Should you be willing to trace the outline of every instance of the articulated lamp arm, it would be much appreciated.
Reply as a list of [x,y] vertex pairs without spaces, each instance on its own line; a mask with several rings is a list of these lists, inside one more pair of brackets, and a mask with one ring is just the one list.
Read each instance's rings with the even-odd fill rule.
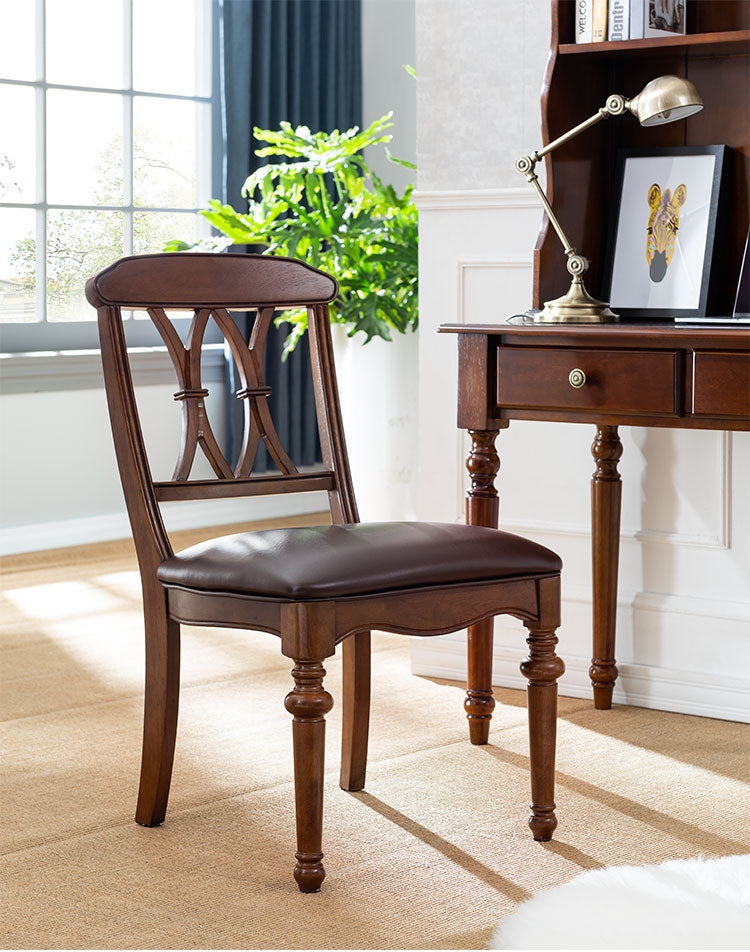
[[564,248],[567,258],[566,268],[571,275],[580,275],[588,269],[589,261],[584,256],[579,255],[568,239],[554,213],[535,172],[535,166],[544,156],[563,144],[571,140],[603,119],[622,114],[630,105],[630,101],[617,93],[608,97],[606,104],[593,115],[539,150],[529,155],[521,156],[516,160],[515,167],[518,172],[524,175],[535,190],[546,213]]

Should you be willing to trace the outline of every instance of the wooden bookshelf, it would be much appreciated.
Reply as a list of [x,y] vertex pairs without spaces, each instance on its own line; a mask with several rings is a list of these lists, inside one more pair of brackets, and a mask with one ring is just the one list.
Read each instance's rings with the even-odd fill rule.
[[[738,153],[730,172],[731,211],[721,234],[721,287],[726,289],[726,300],[716,301],[716,310],[731,313],[748,225],[750,161],[750,0],[687,0],[688,35],[613,42],[574,44],[575,0],[552,0],[552,23],[550,52],[541,100],[542,134],[545,145],[598,110],[612,92],[634,97],[650,79],[666,74],[688,77],[697,86],[704,101],[704,110],[680,122],[644,128],[630,115],[608,119],[546,157],[547,187],[552,204],[574,246],[592,262],[586,280],[588,291],[599,298],[607,237],[614,210],[613,186],[618,148],[727,144]],[[569,282],[559,241],[545,219],[534,251],[534,307],[565,292]]]

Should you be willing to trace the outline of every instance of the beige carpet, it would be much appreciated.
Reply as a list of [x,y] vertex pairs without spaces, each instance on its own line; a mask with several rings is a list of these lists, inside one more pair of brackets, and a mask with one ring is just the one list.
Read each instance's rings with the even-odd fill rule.
[[[460,685],[410,676],[407,640],[390,634],[376,637],[371,758],[366,793],[346,794],[337,787],[340,711],[330,715],[324,845],[328,875],[322,894],[301,896],[292,880],[293,838],[290,720],[283,708],[290,666],[268,634],[185,628],[182,703],[172,794],[166,824],[150,831],[133,824],[141,724],[142,643],[138,579],[129,543],[103,544],[5,560],[2,716],[4,885],[3,948],[312,948],[484,948],[497,921],[537,890],[564,882],[585,868],[749,851],[748,726],[624,707],[597,713],[588,701],[561,699],[557,839],[547,846],[534,843],[526,826],[528,791],[525,703],[523,691],[499,690],[490,746],[474,749],[467,740]],[[327,687],[340,696],[340,663],[331,659]],[[182,534],[183,546],[199,537]]]

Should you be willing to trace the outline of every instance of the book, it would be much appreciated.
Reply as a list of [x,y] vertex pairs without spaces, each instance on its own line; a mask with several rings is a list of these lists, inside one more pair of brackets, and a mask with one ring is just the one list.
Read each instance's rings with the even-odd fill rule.
[[575,43],[588,43],[592,41],[592,10],[593,0],[576,0],[575,25]]
[[629,39],[630,0],[609,0],[608,25],[607,39],[610,41],[620,41]]
[[644,4],[649,0],[629,0],[630,9],[629,14],[629,39],[639,39],[644,38]]
[[608,5],[607,0],[593,0],[592,9],[592,42],[602,42],[606,40],[607,36],[607,9]]

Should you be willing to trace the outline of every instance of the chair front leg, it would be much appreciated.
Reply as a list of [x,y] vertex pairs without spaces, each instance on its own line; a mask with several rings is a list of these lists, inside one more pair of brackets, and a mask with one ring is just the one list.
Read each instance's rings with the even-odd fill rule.
[[177,728],[180,679],[180,625],[168,617],[164,592],[160,584],[153,594],[144,593],[144,610],[146,653],[143,740],[140,781],[135,819],[141,826],[157,826],[164,820],[170,787]]
[[340,787],[347,791],[361,791],[365,784],[369,727],[371,667],[371,636],[369,631],[363,631],[347,638],[342,644],[343,683],[342,698],[342,741]]
[[555,633],[559,623],[559,578],[541,580],[539,584],[541,609],[539,621],[526,623],[529,633],[527,640],[529,653],[520,666],[529,683],[527,689],[530,750],[531,797],[529,824],[535,840],[546,841],[551,839],[557,824],[555,813],[554,788],[557,712],[557,680],[565,671],[564,662],[554,653],[558,640]]
[[494,630],[494,616],[467,628],[467,648],[468,652],[467,673],[467,689],[464,705],[469,727],[470,744],[481,745],[488,743],[490,726],[495,704],[492,681]]
[[301,892],[318,892],[326,874],[322,862],[322,835],[325,735],[325,716],[333,707],[333,697],[323,689],[324,668],[320,661],[296,661],[292,671],[295,687],[285,698],[285,707],[293,717],[293,735],[297,846],[294,876]]

